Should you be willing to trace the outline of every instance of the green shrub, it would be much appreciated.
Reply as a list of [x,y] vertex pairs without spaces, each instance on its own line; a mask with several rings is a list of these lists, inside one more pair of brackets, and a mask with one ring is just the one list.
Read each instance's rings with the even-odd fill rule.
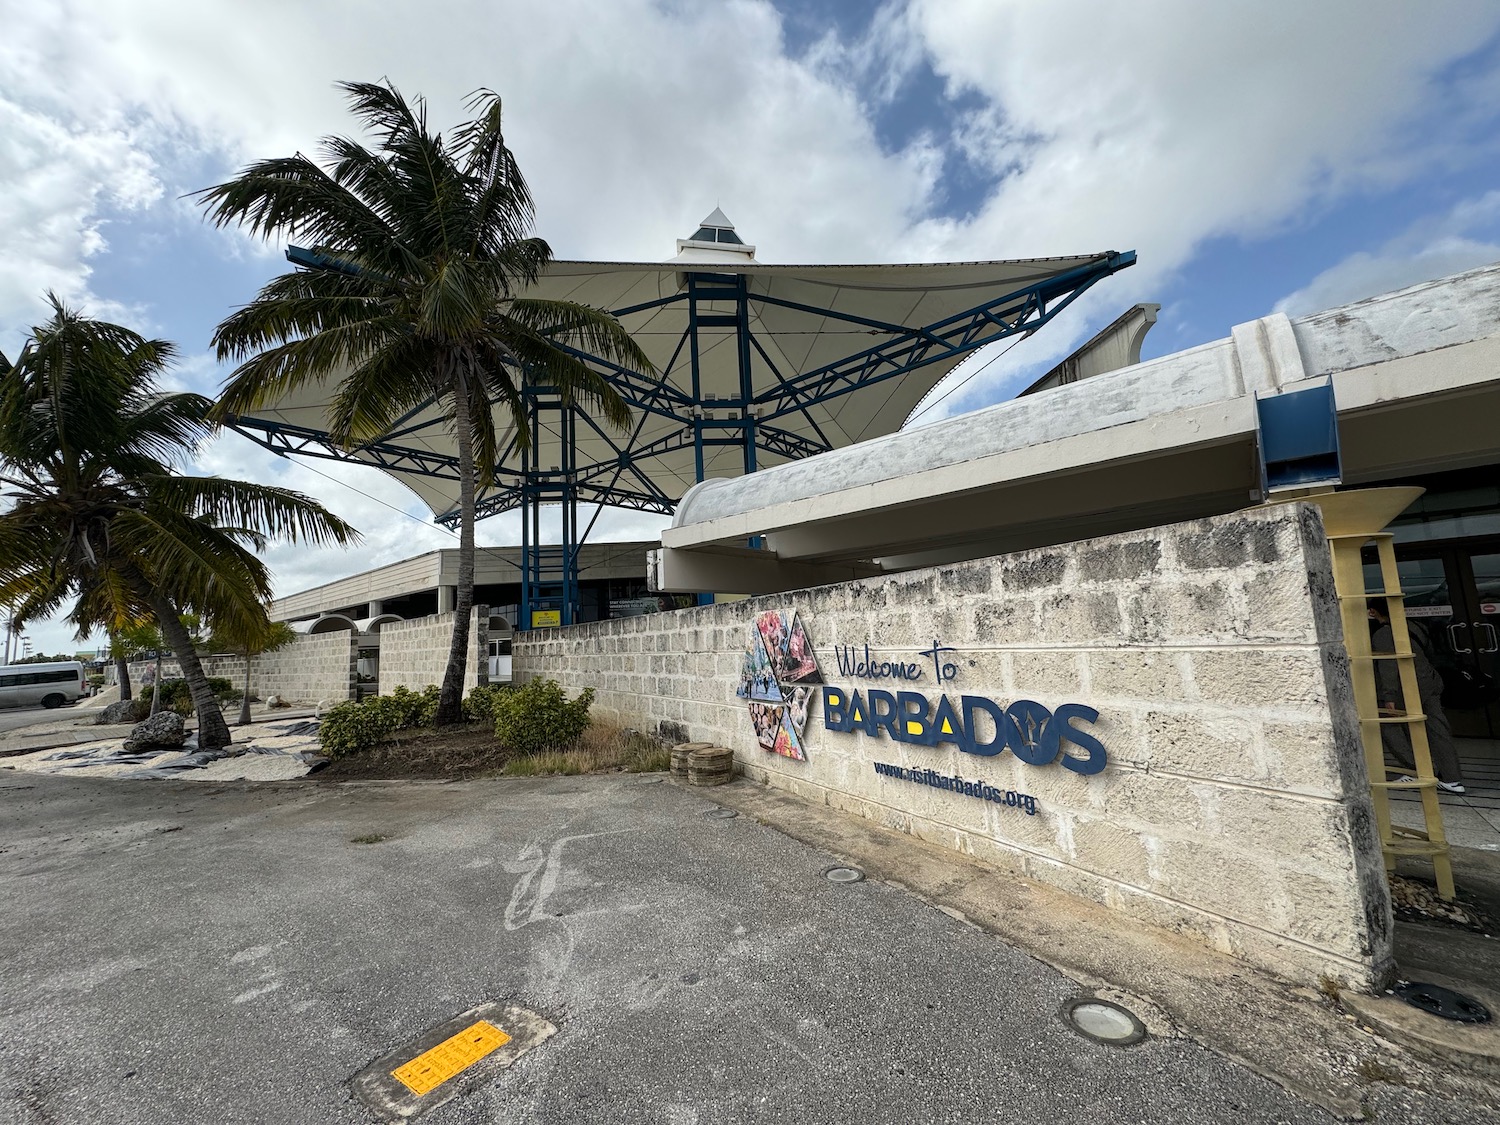
[[141,690],[138,697],[149,708],[157,692],[160,692],[159,710],[173,710],[185,717],[193,715],[194,706],[185,680],[164,680],[158,685],[147,685]]
[[528,754],[565,749],[575,744],[589,725],[588,711],[594,696],[593,688],[586,689],[570,702],[556,681],[537,679],[496,695],[492,701],[496,735],[505,747],[518,754]]
[[493,721],[495,717],[494,706],[498,697],[513,690],[510,683],[496,683],[476,686],[463,701],[465,716],[469,721]]
[[242,696],[242,691],[234,685],[230,679],[223,677],[217,677],[209,676],[207,681],[214,697],[221,702],[238,702]]
[[346,756],[367,749],[381,738],[394,731],[395,727],[391,725],[392,709],[384,705],[387,701],[382,697],[375,697],[362,703],[347,701],[338,704],[322,715],[319,723],[318,734],[321,747],[328,756],[335,758]]
[[[187,683],[182,679],[168,679],[157,685],[146,685],[139,693],[139,697],[149,706],[158,685],[161,691],[160,710],[174,710],[185,717],[191,716],[195,709]],[[216,700],[222,703],[239,701],[243,693],[228,679],[223,677],[207,677],[208,684]]]
[[318,734],[321,746],[329,756],[337,758],[365,750],[383,738],[404,729],[431,725],[435,716],[439,694],[437,686],[429,686],[420,693],[397,686],[390,695],[372,697],[362,702],[345,701],[335,706],[321,717]]

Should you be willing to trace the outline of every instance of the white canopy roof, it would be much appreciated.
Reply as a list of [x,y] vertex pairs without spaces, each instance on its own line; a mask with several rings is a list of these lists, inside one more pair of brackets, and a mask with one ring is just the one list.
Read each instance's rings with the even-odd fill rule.
[[[679,258],[663,263],[555,261],[527,295],[572,300],[615,312],[657,367],[657,380],[633,379],[635,399],[657,410],[635,409],[631,432],[620,434],[579,421],[575,440],[580,500],[605,499],[602,489],[613,488],[617,503],[665,511],[697,480],[691,423],[694,401],[703,403],[705,420],[726,424],[706,431],[727,441],[740,434],[742,356],[735,324],[735,289],[742,281],[747,293],[751,411],[757,418],[757,469],[897,431],[925,393],[970,352],[953,325],[933,333],[918,332],[988,304],[991,315],[1010,320],[1026,315],[1026,295],[998,307],[993,302],[1082,267],[1097,267],[1100,276],[1128,262],[1113,254],[967,263],[876,265],[768,265],[753,260],[753,247],[700,241],[679,241]],[[395,427],[379,448],[356,451],[349,457],[390,468],[400,459],[442,475],[395,472],[440,517],[457,507],[457,481],[436,462],[453,458],[454,443],[436,408],[430,407]],[[332,386],[304,390],[242,420],[257,439],[271,444],[270,430],[313,436],[322,432]],[[910,341],[924,364],[895,377],[865,384],[864,377],[894,368],[850,363],[848,374],[818,388],[796,385],[797,378],[883,346],[899,349]],[[706,478],[737,476],[744,472],[743,447],[722,443],[704,448]],[[683,299],[690,285],[714,284],[711,294],[698,289],[698,368],[696,389],[688,331],[692,302]],[[537,465],[544,469],[565,464],[556,428],[539,434]],[[497,409],[497,427],[506,445],[514,430],[504,409]],[[502,464],[501,472],[520,473],[520,459],[512,453]],[[717,209],[704,226],[732,229]],[[977,327],[993,336],[1001,324],[980,320]],[[295,441],[272,448],[295,449]]]

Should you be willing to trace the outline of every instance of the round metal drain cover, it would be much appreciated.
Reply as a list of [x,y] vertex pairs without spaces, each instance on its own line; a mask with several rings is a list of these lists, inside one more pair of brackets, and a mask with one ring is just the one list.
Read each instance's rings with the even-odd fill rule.
[[1095,1041],[1116,1046],[1126,1046],[1138,1043],[1146,1037],[1146,1028],[1134,1014],[1116,1004],[1093,997],[1083,997],[1065,1002],[1060,1013],[1075,1031]]
[[824,871],[824,877],[833,883],[845,884],[859,882],[865,878],[864,873],[854,868],[843,866],[834,866]]
[[1471,998],[1441,986],[1424,982],[1408,982],[1395,987],[1395,994],[1410,1005],[1435,1016],[1462,1023],[1484,1023],[1490,1021],[1491,1013],[1483,1004]]
[[736,818],[738,815],[737,811],[729,808],[718,807],[704,812],[704,817],[712,819],[726,820]]

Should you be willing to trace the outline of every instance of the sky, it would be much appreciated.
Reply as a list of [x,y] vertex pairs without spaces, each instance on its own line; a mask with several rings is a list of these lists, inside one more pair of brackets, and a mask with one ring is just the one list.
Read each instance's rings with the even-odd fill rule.
[[[1500,260],[1500,5],[1490,0],[1223,0],[622,0],[431,0],[420,9],[390,0],[262,0],[253,7],[233,0],[0,0],[0,350],[15,358],[50,288],[72,305],[180,345],[173,386],[212,394],[226,375],[207,350],[214,324],[286,266],[280,246],[209,228],[190,195],[259,158],[315,151],[319,137],[355,132],[334,81],[388,78],[409,95],[426,95],[435,124],[461,123],[465,94],[484,86],[504,97],[508,138],[539,201],[537,231],[561,258],[661,261],[718,204],[766,262],[879,262],[969,260],[1135,249],[1139,264],[1098,285],[1046,329],[997,358],[983,353],[949,377],[960,384],[918,423],[1007,400],[1135,301],[1163,305],[1143,353],[1148,358],[1227,336],[1233,326],[1279,310],[1294,316]],[[267,555],[282,594],[456,542],[403,487],[373,469],[279,459],[232,433],[198,451],[190,470],[281,484],[315,495],[362,530],[364,545],[348,551],[276,547]],[[655,537],[662,518],[606,511],[596,538]],[[72,651],[70,629],[42,621],[28,629],[34,651]],[[513,516],[480,523],[480,544],[516,542]]]

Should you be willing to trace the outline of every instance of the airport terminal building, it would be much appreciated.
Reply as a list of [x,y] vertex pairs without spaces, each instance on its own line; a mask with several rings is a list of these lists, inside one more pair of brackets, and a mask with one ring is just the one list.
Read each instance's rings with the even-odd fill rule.
[[[471,680],[485,675],[491,626],[513,627],[511,674],[596,691],[595,714],[672,739],[730,747],[740,775],[858,815],[1195,938],[1290,979],[1381,988],[1394,971],[1388,867],[1415,859],[1452,894],[1446,831],[1500,834],[1500,265],[1302,317],[1266,316],[1199,347],[1139,362],[1157,306],[1136,305],[1012,402],[904,430],[948,372],[982,346],[1039,330],[1087,288],[1134,263],[1131,251],[1018,261],[876,266],[766,265],[717,211],[664,263],[556,262],[535,287],[538,296],[569,295],[612,311],[649,352],[658,372],[648,379],[585,355],[620,390],[638,421],[621,437],[539,388],[525,392],[538,448],[499,465],[479,512],[520,510],[524,533],[512,571],[481,572],[478,603],[516,609],[479,622]],[[283,599],[276,610],[322,645],[325,629],[386,639],[378,685],[432,683],[445,655],[447,565],[439,554]],[[276,452],[358,461],[408,480],[441,521],[454,516],[453,452],[437,404],[424,405],[382,438],[346,451],[326,431],[327,396],[309,392],[234,423]],[[613,505],[672,516],[642,575],[636,557],[591,578],[579,505]],[[1438,667],[1465,791],[1435,773],[1444,737],[1438,700],[1419,693],[1417,648]],[[1376,650],[1366,606],[1373,594],[1389,605],[1391,648]],[[693,599],[696,607],[624,616],[663,595]],[[542,510],[563,512],[561,544],[539,535]],[[1399,743],[1415,764],[1393,769],[1382,748]],[[348,662],[348,639],[328,642]]]
[[[1496,627],[1500,625],[1500,267],[1491,267],[1302,318],[1265,317],[1203,347],[1043,387],[1014,401],[734,479],[707,480],[687,491],[652,563],[659,589],[751,593],[748,601],[517,636],[514,673],[597,690],[596,708],[627,723],[731,747],[745,776],[869,818],[1201,939],[1283,975],[1376,987],[1391,973],[1391,914],[1384,868],[1402,854],[1447,864],[1432,771],[1403,791],[1379,762],[1383,726],[1403,723],[1418,740],[1418,711],[1377,712],[1364,594],[1389,593],[1440,664],[1466,670],[1480,688],[1451,709],[1469,792],[1442,798],[1442,817],[1492,831],[1500,821]],[[1347,515],[1349,504],[1371,496],[1396,505],[1367,528]],[[1383,541],[1399,575],[1400,591],[1379,566]]]

